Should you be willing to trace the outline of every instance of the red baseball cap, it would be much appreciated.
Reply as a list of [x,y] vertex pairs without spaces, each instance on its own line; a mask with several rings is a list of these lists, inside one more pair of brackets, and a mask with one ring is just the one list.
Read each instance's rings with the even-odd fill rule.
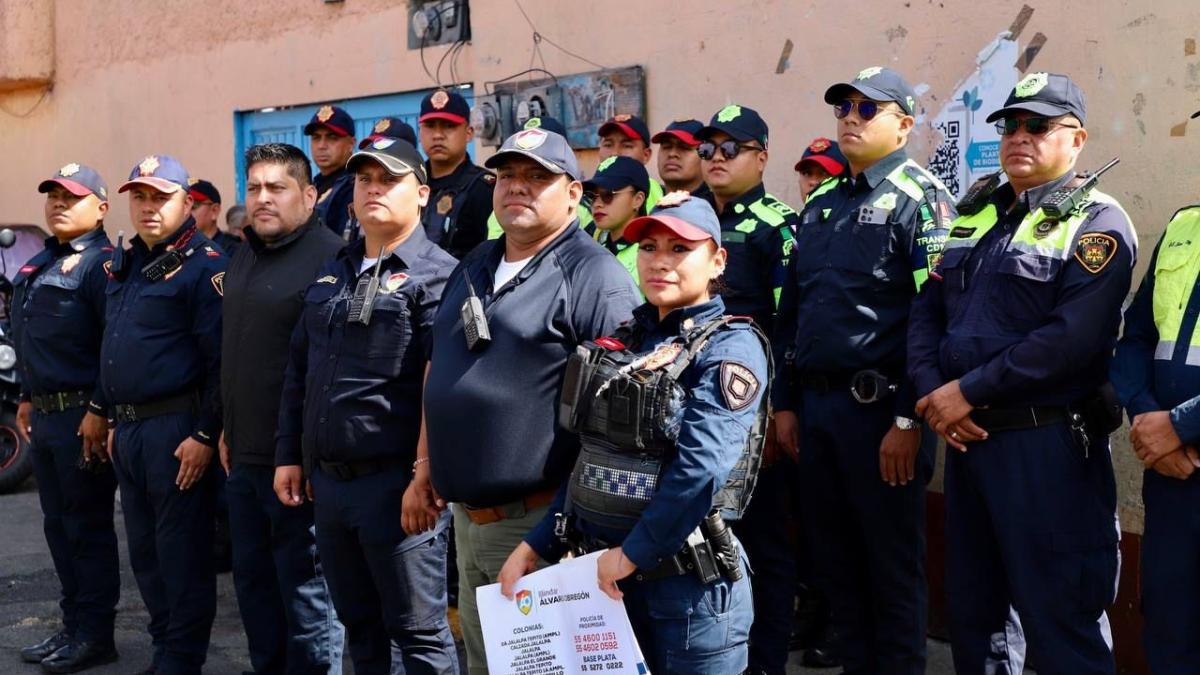
[[705,126],[702,122],[693,119],[673,121],[665,130],[654,135],[652,139],[652,143],[660,143],[669,137],[674,137],[683,142],[693,147],[697,147],[701,142],[695,136]]
[[801,158],[794,166],[794,171],[800,171],[804,162],[812,162],[820,166],[831,176],[840,175],[845,169],[847,161],[841,152],[836,142],[824,137],[818,137],[806,148]]

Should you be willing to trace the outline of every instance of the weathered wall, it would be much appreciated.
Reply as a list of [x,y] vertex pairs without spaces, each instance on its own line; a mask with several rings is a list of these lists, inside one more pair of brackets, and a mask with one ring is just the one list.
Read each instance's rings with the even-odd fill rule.
[[[33,187],[67,160],[94,164],[114,186],[138,158],[153,151],[174,154],[196,175],[208,177],[230,192],[233,184],[233,111],[421,89],[431,86],[416,52],[406,49],[406,6],[397,0],[348,0],[336,5],[313,0],[213,0],[200,4],[183,0],[37,0],[53,4],[53,48],[54,88],[26,118],[13,116],[34,106],[43,92],[33,89],[0,95],[0,180],[0,221],[39,221],[41,205]],[[520,0],[540,33],[603,66],[644,65],[647,73],[648,121],[653,129],[685,115],[704,118],[729,101],[757,108],[773,127],[768,188],[788,202],[798,201],[791,166],[812,136],[833,134],[834,120],[820,96],[827,85],[872,64],[896,67],[921,89],[922,122],[936,118],[975,67],[976,54],[1017,19],[1022,3],[980,3],[963,0],[871,0],[855,3],[782,0],[662,0],[638,4],[635,22],[614,17],[609,6],[578,0]],[[1093,167],[1118,154],[1124,163],[1105,180],[1105,189],[1123,202],[1134,217],[1147,252],[1176,206],[1197,201],[1196,153],[1200,150],[1200,121],[1180,126],[1200,106],[1199,5],[1195,0],[1030,2],[1033,11],[1017,38],[1024,51],[1040,32],[1046,40],[1028,68],[1070,73],[1089,94],[1089,146],[1082,163]],[[458,58],[459,76],[477,86],[528,68],[532,54],[531,30],[513,0],[473,0],[473,41]],[[1127,529],[1140,530],[1139,472],[1118,448]],[[542,43],[546,69],[564,74],[595,68]],[[939,141],[925,127],[915,140],[914,153],[923,159]],[[0,20],[33,6],[28,0],[0,0]],[[110,223],[127,223],[127,204],[115,200]],[[436,62],[448,47],[427,48],[426,61]],[[795,46],[781,68],[781,54],[789,39]]]
[[55,0],[25,0],[21,2],[0,2],[0,91],[8,91],[45,84],[53,78],[55,53],[53,37]]

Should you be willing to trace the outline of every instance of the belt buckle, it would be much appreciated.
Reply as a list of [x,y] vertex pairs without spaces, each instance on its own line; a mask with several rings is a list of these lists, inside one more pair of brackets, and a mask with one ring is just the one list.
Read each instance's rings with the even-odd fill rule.
[[123,421],[129,422],[133,422],[137,421],[137,416],[133,405],[129,404],[118,404],[115,406],[116,416],[119,420],[123,418]]
[[876,370],[869,369],[856,372],[851,378],[850,385],[850,392],[853,398],[860,404],[869,404],[881,400],[887,395],[892,393],[897,389],[896,385],[888,382],[888,378]]

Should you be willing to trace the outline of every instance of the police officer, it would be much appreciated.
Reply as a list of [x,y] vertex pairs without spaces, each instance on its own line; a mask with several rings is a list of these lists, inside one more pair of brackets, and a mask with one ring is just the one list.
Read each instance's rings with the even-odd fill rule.
[[[652,157],[651,137],[647,123],[638,116],[626,114],[618,114],[601,125],[598,129],[599,142],[598,157],[601,162],[611,156],[624,156],[635,159],[647,167]],[[662,186],[652,179],[650,191],[647,197],[647,210],[651,210],[663,194]]]
[[[639,244],[638,266],[646,301],[612,337],[583,345],[599,362],[593,374],[585,375],[577,356],[569,366],[581,379],[578,389],[563,392],[563,423],[581,434],[583,448],[572,474],[546,516],[511,554],[499,576],[503,593],[511,598],[515,581],[542,560],[556,562],[569,541],[580,552],[608,549],[597,560],[599,589],[624,603],[640,647],[653,673],[742,673],[748,664],[747,641],[754,608],[745,562],[724,521],[739,518],[752,490],[766,423],[770,344],[748,319],[725,316],[724,303],[708,289],[722,273],[726,259],[718,218],[708,203],[683,191],[665,195],[652,215],[633,220],[624,235]],[[631,399],[602,393],[629,390],[641,386],[646,397],[661,396],[667,419],[651,420],[627,409]],[[648,496],[629,488],[644,482],[658,485]]]
[[824,183],[808,197],[797,234],[795,252],[781,300],[775,348],[783,361],[775,400],[777,440],[791,453],[800,448],[802,511],[810,541],[819,543],[813,553],[819,585],[832,604],[831,648],[849,673],[924,673],[927,600],[925,576],[925,487],[933,468],[933,444],[923,446],[914,408],[915,396],[905,376],[905,331],[911,300],[928,277],[928,266],[940,251],[952,205],[942,184],[906,156],[906,142],[914,123],[915,94],[905,80],[891,69],[875,67],[862,70],[852,81],[829,86],[823,98],[834,107],[841,149],[850,163],[848,173]]
[[[457,657],[447,618],[446,565],[449,513],[444,513],[429,531],[406,537],[400,525],[401,498],[413,473],[417,441],[422,432],[422,386],[430,345],[432,320],[455,260],[427,239],[420,223],[420,210],[429,200],[426,169],[416,149],[404,140],[381,138],[352,156],[347,167],[355,175],[355,209],[364,234],[324,265],[304,295],[304,308],[294,333],[282,397],[276,455],[275,492],[284,505],[300,506],[308,496],[314,500],[317,544],[339,619],[346,627],[355,673],[365,675],[395,672],[457,674]],[[393,663],[392,644],[398,646],[402,663]]]
[[96,171],[89,167],[69,162],[37,188],[46,195],[45,218],[51,234],[43,250],[21,267],[14,280],[11,326],[20,369],[22,393],[17,415],[18,432],[33,444],[32,454],[47,541],[61,586],[62,631],[20,652],[24,662],[42,663],[44,670],[54,673],[74,672],[117,659],[113,638],[115,607],[120,593],[119,566],[113,512],[116,481],[104,447],[107,440],[107,411],[99,381],[100,344],[104,328],[106,275],[103,266],[112,248],[102,223],[108,208],[107,186]]
[[353,177],[346,169],[346,163],[355,148],[355,122],[348,112],[337,106],[326,105],[319,108],[304,128],[305,135],[309,136],[311,156],[319,171],[313,181],[318,193],[316,212],[326,226],[347,241],[352,237],[347,225],[352,215]]
[[657,157],[658,172],[666,190],[670,192],[682,190],[706,198],[709,191],[704,183],[700,159],[696,151],[700,143],[696,136],[704,126],[702,122],[692,119],[673,121],[663,130],[653,136],[651,141],[659,146]]
[[946,583],[954,662],[959,672],[1020,670],[1025,634],[1039,671],[1055,673],[1115,673],[1106,608],[1115,596],[1119,556],[1115,485],[1107,434],[1121,424],[1117,408],[1103,391],[1136,255],[1136,238],[1127,215],[1115,201],[1078,177],[1072,170],[1087,138],[1085,95],[1066,75],[1031,73],[1018,83],[1001,108],[988,116],[1001,134],[1000,159],[1007,183],[983,180],[963,198],[937,270],[914,304],[908,332],[909,372],[920,397],[916,410],[949,445],[945,476],[947,522]]
[[[522,129],[542,129],[559,135],[566,138],[568,133],[564,125],[558,119],[548,116],[530,117],[522,126]],[[587,229],[592,226],[593,220],[589,205],[588,197],[585,193],[575,213],[581,228]],[[494,210],[489,217],[487,239],[491,240],[499,238],[504,232]]]
[[121,493],[130,562],[149,615],[154,657],[149,673],[199,673],[206,657],[215,608],[215,580],[212,557],[216,470],[211,463],[221,430],[219,387],[222,286],[227,259],[194,225],[187,170],[175,159],[164,155],[151,155],[137,163],[119,192],[129,192],[131,217],[136,234],[128,251],[117,248],[109,266],[106,321],[101,357],[101,382],[116,426],[110,449]]
[[422,99],[418,123],[421,146],[428,158],[427,168],[431,193],[429,206],[422,211],[422,223],[428,239],[460,260],[487,237],[487,223],[492,210],[492,195],[495,182],[494,175],[473,163],[468,156],[467,149],[473,138],[474,130],[468,123],[471,108],[464,97],[452,90],[438,89]]
[[625,228],[636,216],[645,215],[645,204],[651,180],[643,165],[635,160],[622,156],[612,156],[602,161],[593,177],[583,183],[585,194],[590,195],[594,220],[592,237],[612,252],[637,282],[638,277],[637,262],[637,244],[622,237]]
[[[372,128],[372,133],[358,143],[358,150],[365,149],[377,140],[385,138],[401,139],[416,147],[417,143],[416,135],[411,126],[398,117],[384,117],[377,121]],[[361,236],[361,227],[354,212],[351,207],[343,235],[343,240],[348,243]]]
[[840,176],[845,170],[847,163],[836,142],[824,137],[818,137],[812,141],[803,153],[801,159],[795,164],[794,169],[798,175],[798,181],[802,201],[807,201],[809,195],[822,183],[832,177]]
[[196,222],[197,228],[207,237],[216,244],[227,257],[231,257],[238,245],[242,242],[241,238],[219,230],[219,218],[222,204],[220,193],[212,183],[206,180],[190,178],[189,193],[193,199],[192,217]]

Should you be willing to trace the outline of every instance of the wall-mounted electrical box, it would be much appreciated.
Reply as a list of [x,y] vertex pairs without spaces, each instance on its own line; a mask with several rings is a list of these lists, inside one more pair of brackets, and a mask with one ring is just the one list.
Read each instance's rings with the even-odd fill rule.
[[408,49],[417,49],[434,45],[449,44],[470,39],[469,9],[467,0],[410,0],[408,39]]

